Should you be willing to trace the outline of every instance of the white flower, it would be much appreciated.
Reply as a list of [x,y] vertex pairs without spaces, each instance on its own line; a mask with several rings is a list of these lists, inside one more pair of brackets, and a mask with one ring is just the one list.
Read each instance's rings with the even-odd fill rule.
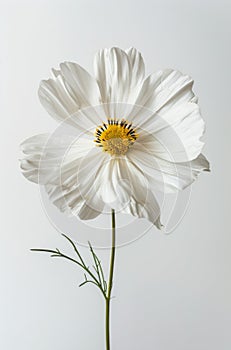
[[134,48],[124,51],[118,48],[100,50],[96,55],[94,64],[95,78],[76,63],[66,62],[60,64],[60,70],[53,70],[53,78],[40,82],[39,97],[42,104],[51,116],[64,125],[70,125],[75,131],[71,136],[66,132],[59,135],[39,135],[29,138],[21,144],[25,157],[21,162],[22,173],[31,181],[44,185],[52,201],[60,210],[77,215],[84,220],[93,219],[102,212],[106,204],[122,212],[129,213],[137,217],[146,218],[160,228],[160,209],[153,191],[173,192],[184,189],[193,182],[201,171],[209,169],[209,164],[205,157],[201,154],[203,143],[200,139],[204,132],[204,123],[201,117],[196,97],[192,91],[193,80],[188,76],[171,69],[157,71],[146,78],[144,64],[141,54]]

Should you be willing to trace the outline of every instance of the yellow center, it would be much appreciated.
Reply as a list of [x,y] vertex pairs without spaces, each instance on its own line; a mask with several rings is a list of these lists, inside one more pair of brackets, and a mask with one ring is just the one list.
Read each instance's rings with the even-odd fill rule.
[[103,147],[103,150],[110,153],[112,155],[125,155],[128,150],[133,143],[134,143],[138,136],[135,129],[132,128],[132,124],[127,122],[126,120],[121,120],[121,121],[109,119],[107,124],[103,124],[96,129],[95,134],[96,139],[94,140],[99,147]]

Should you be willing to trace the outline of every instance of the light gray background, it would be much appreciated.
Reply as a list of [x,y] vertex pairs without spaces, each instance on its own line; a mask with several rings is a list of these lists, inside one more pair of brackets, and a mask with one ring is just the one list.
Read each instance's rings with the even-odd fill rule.
[[[103,301],[97,290],[90,286],[79,289],[77,284],[82,281],[82,272],[68,263],[30,252],[30,247],[58,247],[69,250],[67,245],[49,222],[42,208],[38,187],[27,182],[20,174],[18,163],[18,145],[24,139],[36,133],[52,131],[56,125],[39,104],[37,93],[39,81],[49,76],[50,67],[56,67],[62,60],[75,60],[92,71],[93,54],[100,48],[117,45],[123,48],[134,46],[143,52],[148,72],[161,68],[170,67],[176,68],[193,76],[195,80],[195,91],[199,96],[203,114],[207,128],[205,153],[211,162],[212,174],[203,174],[193,188],[189,210],[174,234],[166,237],[155,229],[150,230],[143,238],[117,251],[115,283],[113,293],[115,297],[112,304],[112,350],[132,349],[177,350],[229,350],[231,346],[230,323],[231,319],[230,246],[230,112],[230,25],[231,1],[147,1],[70,0],[30,1],[1,1],[1,54],[0,58],[1,72],[1,235],[0,268],[1,277],[0,296],[0,348],[6,350],[62,350],[100,350],[104,349]],[[99,251],[106,267],[108,260],[108,251]],[[81,250],[86,254],[87,250],[82,246]]]

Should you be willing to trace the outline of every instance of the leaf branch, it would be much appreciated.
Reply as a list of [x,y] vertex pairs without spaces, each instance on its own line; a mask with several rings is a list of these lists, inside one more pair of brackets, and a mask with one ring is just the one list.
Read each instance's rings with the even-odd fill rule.
[[[31,251],[38,252],[43,252],[50,253],[52,258],[53,257],[60,257],[68,260],[76,264],[80,267],[85,271],[84,275],[85,279],[79,286],[79,287],[83,286],[88,283],[91,283],[95,285],[99,288],[103,295],[105,299],[107,298],[106,293],[107,288],[107,284],[105,280],[103,271],[100,260],[99,260],[92,247],[89,241],[89,245],[90,251],[93,258],[94,263],[93,267],[95,270],[97,275],[95,275],[85,263],[79,251],[74,243],[69,237],[64,234],[62,234],[69,242],[72,246],[78,258],[77,260],[63,253],[57,248],[56,249],[56,250],[49,249],[35,248],[31,249]],[[91,279],[88,279],[86,273],[87,273]]]

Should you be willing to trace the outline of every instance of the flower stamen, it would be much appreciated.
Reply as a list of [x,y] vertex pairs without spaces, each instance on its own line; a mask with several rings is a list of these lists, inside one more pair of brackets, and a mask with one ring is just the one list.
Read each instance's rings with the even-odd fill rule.
[[108,119],[108,124],[104,123],[96,128],[95,135],[96,139],[94,140],[99,147],[103,147],[103,150],[113,155],[122,155],[126,154],[128,150],[134,143],[138,136],[135,129],[132,128],[132,124],[123,119],[121,121],[113,119]]

